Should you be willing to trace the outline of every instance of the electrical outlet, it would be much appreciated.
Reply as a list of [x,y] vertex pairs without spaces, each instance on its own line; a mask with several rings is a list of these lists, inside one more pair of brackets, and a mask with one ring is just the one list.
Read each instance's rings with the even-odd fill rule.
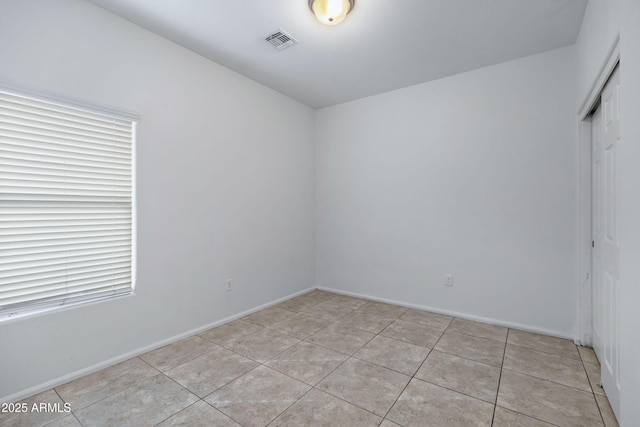
[[232,285],[232,279],[227,279],[227,286],[226,291],[228,292],[233,290]]
[[445,277],[445,283],[444,281],[445,286],[453,286],[453,274],[446,274]]

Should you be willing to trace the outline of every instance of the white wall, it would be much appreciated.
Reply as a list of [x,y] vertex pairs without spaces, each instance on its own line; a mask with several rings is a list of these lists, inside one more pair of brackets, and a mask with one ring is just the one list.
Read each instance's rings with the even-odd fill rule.
[[[317,285],[383,298],[547,332],[561,336],[573,336],[575,326],[577,169],[573,46],[320,110],[316,120],[317,190]],[[450,288],[443,285],[445,273],[454,273],[454,286]]]
[[577,44],[579,67],[578,78],[581,83],[577,101],[581,102],[587,95],[605,62],[608,50],[618,36],[620,37],[621,88],[620,105],[621,110],[620,175],[621,190],[620,211],[620,266],[621,392],[620,419],[622,427],[640,425],[640,336],[637,331],[640,326],[640,311],[637,306],[640,299],[640,201],[639,193],[640,177],[640,73],[640,2],[636,0],[590,0]]
[[[315,281],[314,236],[314,113],[311,109],[83,1],[67,0],[0,1],[0,83],[137,112],[141,117],[138,138],[138,271],[136,296],[0,324],[0,400],[68,374],[313,286]],[[226,277],[234,278],[234,291],[224,292]]]

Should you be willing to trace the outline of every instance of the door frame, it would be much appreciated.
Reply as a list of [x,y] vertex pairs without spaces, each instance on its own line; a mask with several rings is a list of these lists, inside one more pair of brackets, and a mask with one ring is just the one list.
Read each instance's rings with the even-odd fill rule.
[[620,62],[619,34],[614,41],[596,79],[593,83],[589,92],[585,97],[578,112],[578,157],[579,161],[578,174],[579,189],[578,200],[579,219],[578,224],[578,280],[577,284],[578,306],[578,318],[575,342],[579,345],[592,346],[593,342],[592,326],[593,321],[592,246],[592,129],[591,117],[606,83],[613,72]]

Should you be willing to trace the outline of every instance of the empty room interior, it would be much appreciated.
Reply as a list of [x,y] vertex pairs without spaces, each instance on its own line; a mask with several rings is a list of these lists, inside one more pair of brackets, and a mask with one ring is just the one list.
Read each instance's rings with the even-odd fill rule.
[[640,0],[207,0],[0,0],[0,426],[617,426],[640,425]]

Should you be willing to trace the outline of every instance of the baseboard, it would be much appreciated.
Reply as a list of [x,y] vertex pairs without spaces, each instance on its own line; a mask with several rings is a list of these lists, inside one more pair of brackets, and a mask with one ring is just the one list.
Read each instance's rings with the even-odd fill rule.
[[121,355],[109,359],[38,385],[5,397],[0,398],[0,402],[7,403],[16,402],[69,382],[81,377],[91,374],[129,359],[180,340],[197,334],[240,318],[290,299],[313,291],[317,287],[313,286],[306,289],[239,313],[196,328]]
[[325,287],[318,287],[317,289],[343,295],[349,296],[406,307],[460,318],[485,323],[546,335],[575,341],[575,337],[558,331],[545,329],[503,320],[471,315],[465,313],[448,310],[444,310],[436,307],[422,305],[384,298],[381,298],[363,294],[351,292]]

